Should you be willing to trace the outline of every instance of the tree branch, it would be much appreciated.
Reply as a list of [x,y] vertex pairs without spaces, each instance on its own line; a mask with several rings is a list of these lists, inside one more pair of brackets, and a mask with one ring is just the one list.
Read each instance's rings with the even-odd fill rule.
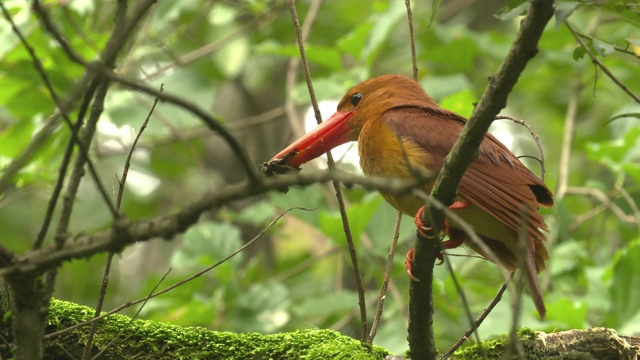
[[377,177],[366,177],[348,174],[338,171],[320,171],[293,175],[283,175],[276,178],[266,178],[259,187],[248,181],[222,187],[215,192],[208,192],[201,198],[193,202],[177,213],[162,216],[149,220],[131,222],[125,218],[118,219],[110,229],[90,235],[81,234],[64,239],[65,246],[59,249],[54,246],[44,247],[10,259],[0,259],[6,262],[0,266],[0,276],[21,273],[41,273],[68,260],[80,258],[87,258],[101,252],[110,251],[119,251],[129,244],[158,237],[168,239],[183,232],[197,222],[202,213],[235,200],[243,199],[285,186],[299,185],[304,186],[319,182],[338,181],[348,185],[358,185],[395,194],[405,194],[429,180],[409,181]]
[[[439,175],[433,188],[432,195],[443,204],[450,204],[454,201],[460,180],[469,165],[477,156],[478,149],[490,125],[500,110],[506,106],[507,98],[527,64],[537,53],[537,44],[547,23],[554,13],[554,0],[532,0],[528,13],[524,19],[517,37],[500,68],[490,79],[487,89],[475,108],[469,121],[463,129],[451,152],[445,159],[443,168]],[[432,284],[433,267],[439,246],[438,242],[419,238],[415,245],[413,274],[424,281],[410,283],[410,318],[408,339],[413,359],[434,359],[437,355],[433,331]],[[444,219],[443,212],[436,209],[433,205],[427,204],[422,221],[433,229],[430,235],[437,236]]]

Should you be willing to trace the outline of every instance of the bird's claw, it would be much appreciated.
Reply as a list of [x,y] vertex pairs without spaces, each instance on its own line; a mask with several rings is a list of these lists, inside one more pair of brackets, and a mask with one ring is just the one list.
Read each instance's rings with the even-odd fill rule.
[[[405,264],[406,270],[408,277],[413,281],[418,282],[421,280],[412,274],[413,266],[413,260],[414,248],[411,248],[407,253],[405,260]],[[444,262],[444,256],[440,251],[437,256],[437,257],[439,261],[436,265],[442,265]]]
[[407,253],[405,260],[405,265],[408,277],[413,281],[418,282],[421,280],[416,277],[412,274],[413,263],[412,265],[413,259],[414,250],[412,247]]
[[422,215],[424,211],[424,206],[423,206],[421,207],[420,207],[415,216],[415,217],[414,221],[417,228],[417,230],[421,236],[427,239],[434,239],[435,237],[436,236],[429,235],[426,233],[432,230],[434,229],[431,227],[426,226],[422,220]]
[[[419,235],[427,239],[434,239],[435,236],[426,234],[434,229],[431,227],[425,226],[422,217],[424,210],[424,206],[417,211],[414,219]],[[448,224],[446,220],[443,225],[443,232],[449,235],[450,240],[442,242],[442,249],[451,249],[459,246],[464,242],[464,237],[456,236],[450,232]],[[421,281],[412,274],[414,249],[413,248],[406,254],[405,265],[409,278],[413,281]],[[450,204],[449,209],[454,210],[462,210],[471,206],[467,201],[456,201],[451,206]],[[438,252],[437,257],[438,261],[435,265],[442,265],[444,262],[444,256],[442,252]]]

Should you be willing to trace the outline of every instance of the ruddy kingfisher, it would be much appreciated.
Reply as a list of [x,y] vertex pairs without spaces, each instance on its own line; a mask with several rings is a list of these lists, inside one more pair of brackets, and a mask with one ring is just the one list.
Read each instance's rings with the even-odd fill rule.
[[[271,173],[276,166],[297,167],[346,142],[357,140],[361,167],[365,175],[406,179],[412,179],[418,171],[436,174],[442,169],[444,159],[452,148],[467,120],[461,116],[438,106],[417,82],[404,76],[391,74],[372,78],[351,88],[339,102],[336,113],[327,120],[280,152],[262,167],[264,172]],[[523,271],[526,283],[540,316],[544,318],[546,312],[537,274],[544,269],[548,254],[544,244],[548,227],[537,209],[552,206],[554,197],[543,182],[534,174],[504,145],[491,134],[486,134],[476,158],[464,174],[458,187],[456,201],[449,208],[472,227],[479,237],[508,271],[512,272],[519,268]],[[425,202],[414,195],[397,196],[381,192],[386,201],[398,210],[415,218],[418,226],[423,226],[420,216]],[[443,228],[449,239],[441,244],[444,250],[464,244],[484,257],[489,258],[467,235],[453,219],[446,218]],[[524,246],[518,244],[522,230],[526,230],[526,242]],[[423,185],[424,193],[430,193],[435,180]],[[409,260],[408,269],[411,278]]]

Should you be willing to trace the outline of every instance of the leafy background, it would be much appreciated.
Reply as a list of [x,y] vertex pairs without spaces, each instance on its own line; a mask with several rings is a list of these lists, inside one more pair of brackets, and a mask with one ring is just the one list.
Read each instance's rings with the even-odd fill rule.
[[[634,93],[639,95],[640,9],[632,1],[558,2],[557,21],[545,30],[539,53],[520,79],[503,114],[518,116],[534,127],[545,149],[546,183],[556,194],[556,206],[543,212],[551,228],[548,244],[552,258],[541,277],[548,306],[548,319],[540,322],[530,301],[524,297],[522,324],[543,332],[603,325],[628,335],[640,334],[640,232],[640,148],[639,105],[596,67],[561,20],[568,18],[594,54]],[[172,241],[157,240],[133,246],[118,256],[104,306],[107,310],[129,300],[146,296],[171,267],[161,287],[176,282],[218,261],[255,236],[282,211],[297,206],[315,210],[289,212],[258,244],[203,276],[149,302],[140,314],[143,318],[228,331],[272,333],[302,328],[333,328],[353,336],[359,336],[357,297],[333,191],[328,186],[316,186],[244,200],[209,213],[200,223]],[[246,148],[257,167],[300,134],[309,99],[300,68],[293,65],[299,56],[288,10],[282,1],[254,0],[228,1],[185,0],[160,2],[131,39],[116,71],[186,98],[215,114]],[[14,251],[27,251],[38,231],[70,131],[49,119],[56,109],[25,50],[4,20],[0,25],[0,167],[5,182],[0,190],[0,243]],[[523,1],[448,1],[434,6],[416,1],[413,12],[420,82],[442,106],[468,116],[491,75],[499,65],[517,32]],[[148,218],[176,210],[206,190],[243,180],[243,174],[227,146],[190,114],[165,103],[158,105],[135,153],[121,211],[131,219]],[[349,87],[372,76],[388,73],[411,75],[411,57],[404,1],[322,1],[309,31],[307,51],[318,99],[336,102]],[[128,150],[154,99],[113,84],[90,152],[107,187],[115,189]],[[375,192],[346,188],[350,219],[370,305],[376,299],[393,230],[395,211]],[[87,59],[96,58],[112,26],[113,1],[76,0],[45,2],[72,47]],[[6,0],[7,6],[45,67],[57,92],[77,102],[73,91],[84,69],[70,61],[40,26],[23,0]],[[398,354],[406,350],[408,283],[402,262],[415,234],[411,219],[404,218],[383,320],[375,342]],[[444,266],[435,272],[435,325],[438,347],[443,351],[469,327],[457,291]],[[61,268],[54,296],[92,306],[96,303],[106,255],[67,263]],[[467,257],[449,257],[476,315],[488,304],[502,283],[498,270],[489,262]],[[90,179],[82,184],[70,230],[89,233],[108,227],[111,219]],[[526,129],[501,121],[495,130],[517,154],[537,156],[534,143]],[[508,294],[478,331],[483,338],[508,332],[511,316]],[[43,134],[25,166],[7,179],[6,168]],[[300,21],[317,2],[298,1]],[[340,166],[355,172],[358,167],[345,161]],[[566,164],[560,162],[563,149],[569,150]]]

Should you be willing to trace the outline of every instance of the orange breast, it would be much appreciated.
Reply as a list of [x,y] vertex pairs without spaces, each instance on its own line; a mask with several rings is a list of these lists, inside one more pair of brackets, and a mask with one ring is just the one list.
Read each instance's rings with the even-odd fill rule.
[[[401,138],[390,128],[379,119],[372,119],[366,123],[361,131],[358,141],[361,168],[366,175],[407,179],[411,179],[424,174],[430,174],[430,167],[432,163],[432,158],[428,152],[415,142],[405,138]],[[406,214],[413,216],[424,203],[421,199],[411,195],[397,196],[382,192],[383,197],[395,208]],[[436,178],[425,185],[424,191],[429,194]]]

